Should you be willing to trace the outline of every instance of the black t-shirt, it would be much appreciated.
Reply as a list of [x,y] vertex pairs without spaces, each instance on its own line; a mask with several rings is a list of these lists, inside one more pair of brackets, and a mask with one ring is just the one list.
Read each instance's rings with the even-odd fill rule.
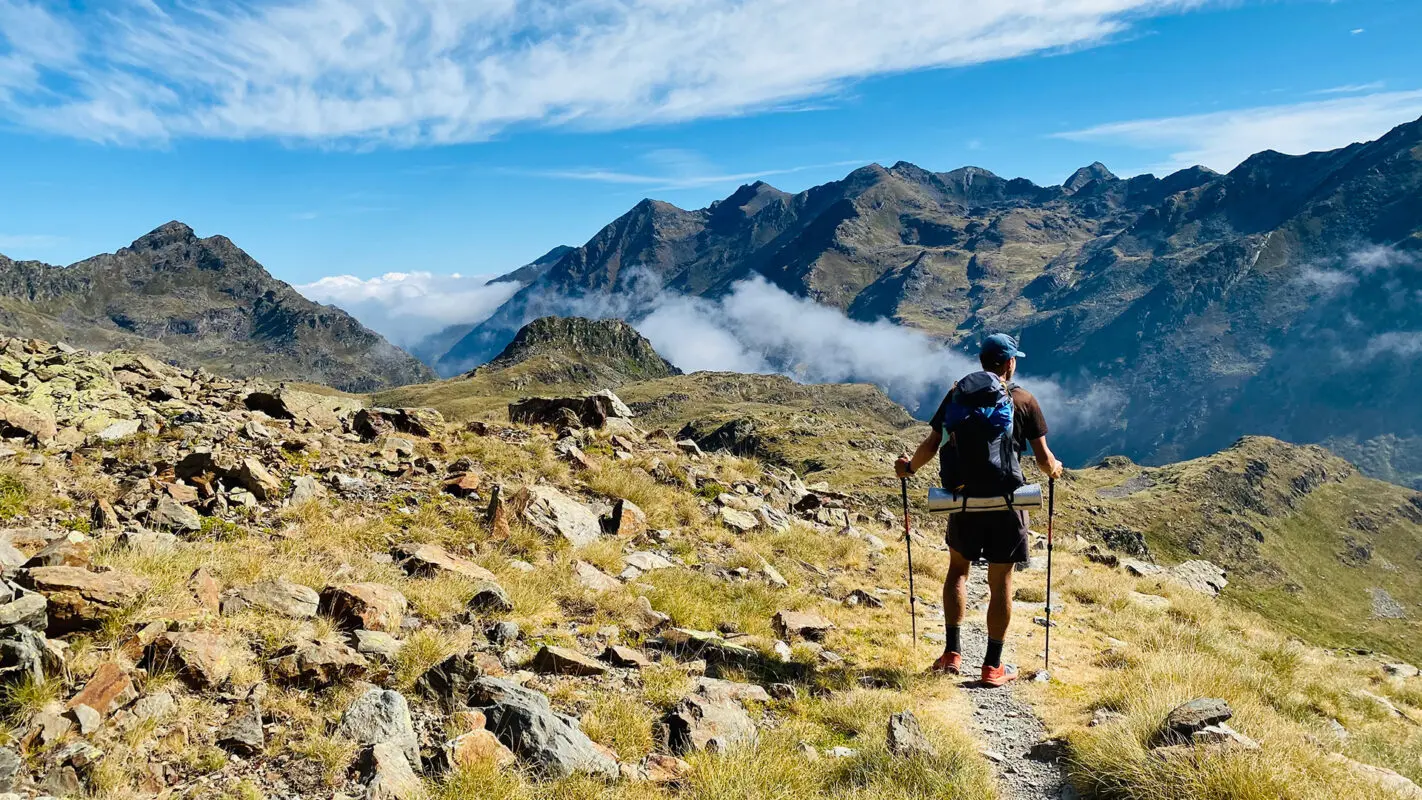
[[[1018,453],[1026,452],[1028,443],[1048,434],[1048,426],[1040,406],[1036,398],[1024,388],[1018,386],[1011,389],[1014,406],[1013,431]],[[930,424],[934,430],[940,430],[946,413],[946,407],[951,401],[951,388],[932,417]],[[941,443],[940,447],[946,445],[946,441]]]

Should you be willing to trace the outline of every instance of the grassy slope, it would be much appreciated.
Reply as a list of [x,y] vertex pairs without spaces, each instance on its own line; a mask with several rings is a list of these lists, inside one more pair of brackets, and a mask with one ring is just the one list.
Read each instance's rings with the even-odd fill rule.
[[793,467],[810,481],[829,480],[837,486],[876,492],[887,498],[892,487],[885,482],[884,466],[913,442],[915,420],[876,388],[863,384],[805,385],[780,376],[727,373],[699,373],[638,382],[590,381],[587,374],[605,372],[601,365],[578,365],[568,359],[546,354],[500,370],[478,370],[470,376],[429,384],[403,387],[371,396],[378,405],[435,407],[450,420],[507,420],[507,404],[522,397],[581,393],[591,386],[611,386],[639,413],[638,424],[645,429],[662,428],[674,434],[690,422],[706,433],[727,420],[753,418],[765,445],[764,458]]
[[[319,589],[332,577],[390,583],[411,599],[411,613],[433,625],[411,635],[394,669],[393,685],[404,690],[426,668],[467,645],[467,632],[441,622],[462,608],[473,587],[459,578],[410,578],[379,557],[396,541],[434,541],[471,555],[500,576],[516,603],[513,616],[536,643],[580,644],[623,619],[635,596],[643,595],[680,625],[770,634],[769,617],[779,608],[814,609],[838,624],[825,644],[850,658],[851,670],[823,670],[793,699],[759,709],[764,734],[756,749],[693,759],[695,771],[682,791],[575,780],[540,785],[514,772],[472,768],[428,785],[434,797],[547,798],[835,798],[849,800],[992,797],[990,772],[964,726],[968,713],[952,682],[921,675],[927,652],[915,655],[905,635],[906,600],[890,594],[883,609],[846,608],[833,600],[856,586],[904,590],[903,551],[888,529],[875,529],[892,544],[879,558],[860,540],[797,525],[788,533],[735,536],[710,520],[689,487],[657,484],[644,472],[647,456],[625,462],[594,454],[595,469],[577,476],[552,456],[546,438],[519,444],[465,434],[450,443],[445,458],[470,457],[493,478],[513,484],[544,480],[593,498],[628,497],[674,534],[669,546],[686,563],[756,567],[763,557],[786,575],[789,589],[715,580],[691,569],[656,573],[611,592],[591,594],[575,582],[569,564],[578,557],[615,572],[621,564],[620,542],[600,542],[574,552],[517,526],[509,541],[496,542],[470,503],[421,493],[382,505],[332,501],[205,533],[176,554],[157,556],[116,549],[103,549],[100,562],[138,572],[156,588],[134,611],[72,646],[70,666],[81,681],[129,629],[126,620],[162,616],[193,621],[252,648],[233,678],[239,685],[262,678],[261,655],[301,635],[302,624],[255,612],[212,618],[197,613],[185,583],[199,564],[230,585],[281,576]],[[1422,718],[1422,693],[1417,684],[1383,680],[1377,660],[1344,656],[1298,644],[1257,614],[1080,561],[1063,552],[1058,563],[1060,611],[1053,685],[1031,689],[1053,728],[1072,742],[1073,773],[1080,786],[1102,797],[1326,800],[1370,795],[1324,755],[1335,750],[1422,779],[1422,727],[1381,713],[1358,689],[1386,696],[1414,717]],[[668,663],[638,676],[631,692],[576,678],[542,683],[557,707],[578,715],[593,738],[632,760],[655,748],[654,719],[690,685],[684,670]],[[1237,709],[1236,727],[1266,743],[1265,752],[1163,762],[1144,746],[1171,705],[1201,695],[1224,697]],[[353,696],[350,689],[319,693],[274,689],[266,707],[281,724],[268,744],[273,752],[293,752],[334,779],[342,774],[352,749],[329,735],[330,725]],[[128,798],[146,763],[143,746],[183,759],[196,771],[221,768],[226,757],[199,737],[111,745],[98,780],[104,797]],[[7,468],[20,488],[6,515],[56,513],[83,518],[84,502],[56,502],[47,495],[61,478],[76,500],[112,493],[114,486],[56,461],[42,468]],[[889,713],[914,708],[945,755],[935,762],[892,761],[884,751],[883,728]],[[922,610],[931,609],[946,568],[946,553],[925,547],[915,553]],[[200,733],[221,725],[228,708],[207,698],[183,695],[179,711]],[[756,477],[756,462],[718,457],[697,463],[723,483]],[[1041,630],[1017,620],[1013,643],[1023,667],[1035,668]],[[846,743],[860,752],[854,759],[807,761],[794,750],[801,740],[821,749]],[[1059,534],[1089,531],[1084,502],[1070,500]],[[1069,498],[1122,477],[1105,468],[1076,478]],[[1164,593],[1173,603],[1168,611],[1145,610],[1128,599],[1131,590]],[[1045,576],[1039,570],[1019,575],[1019,598],[1040,601]],[[1088,729],[1084,722],[1100,707],[1126,714],[1120,723]],[[1324,736],[1331,718],[1354,733],[1346,744]],[[169,675],[149,676],[144,690],[179,689]],[[1188,483],[1211,465],[1196,462],[1174,478]],[[531,574],[512,568],[513,557],[539,565]],[[666,452],[659,456],[678,469],[691,462]],[[42,693],[18,699],[35,706],[48,698]],[[1336,500],[1320,490],[1313,499],[1324,506]],[[880,688],[861,688],[859,677],[869,675]],[[1295,523],[1309,522],[1308,504]]]
[[[1418,560],[1422,553],[1422,526],[1412,490],[1360,476],[1345,463],[1316,448],[1292,447],[1272,439],[1254,438],[1216,455],[1157,469],[1125,465],[1074,471],[1066,487],[1063,514],[1089,531],[1134,530],[1142,532],[1153,553],[1165,564],[1203,556],[1227,568],[1231,583],[1225,594],[1231,601],[1261,612],[1295,634],[1320,645],[1377,649],[1400,655],[1422,651],[1422,583],[1417,580]],[[1374,619],[1370,588],[1384,589],[1408,610],[1409,619]],[[1101,496],[1098,492],[1134,480],[1154,484],[1119,498]],[[1370,560],[1348,559],[1350,549],[1361,546],[1372,550]]]

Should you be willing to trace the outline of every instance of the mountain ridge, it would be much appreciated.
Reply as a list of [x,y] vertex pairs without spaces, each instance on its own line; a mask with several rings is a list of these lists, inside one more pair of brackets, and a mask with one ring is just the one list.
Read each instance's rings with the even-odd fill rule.
[[[716,299],[741,279],[757,275],[794,296],[811,298],[864,322],[883,319],[914,328],[964,352],[988,331],[1007,330],[1022,338],[1034,375],[1056,375],[1071,392],[1102,382],[1132,401],[1110,425],[1085,433],[1065,431],[1064,450],[1079,464],[1115,451],[1155,464],[1219,450],[1244,433],[1262,433],[1304,443],[1329,440],[1361,446],[1388,432],[1410,441],[1422,435],[1422,414],[1404,410],[1386,431],[1321,393],[1331,381],[1357,380],[1400,409],[1422,386],[1416,361],[1383,366],[1346,357],[1381,335],[1422,330],[1417,304],[1388,310],[1387,303],[1422,287],[1414,270],[1355,270],[1350,261],[1367,248],[1383,248],[1412,263],[1422,251],[1422,225],[1405,210],[1422,201],[1422,120],[1401,125],[1374,141],[1300,156],[1261,151],[1226,174],[1195,166],[1166,175],[1119,178],[1099,162],[1080,168],[1057,187],[1001,177],[975,166],[937,173],[906,163],[866,165],[841,179],[792,195],[757,181],[702,209],[688,210],[650,199],[642,200],[580,247],[565,254],[435,362],[442,375],[492,358],[526,319],[578,310],[590,298],[629,298],[664,291]],[[1309,281],[1317,270],[1331,270],[1348,295],[1331,296]],[[1198,393],[1209,386],[1197,409],[1173,410],[1169,400]]]
[[176,362],[204,366],[235,377],[269,376],[275,379],[326,383],[350,391],[365,391],[429,379],[433,372],[337,307],[312,302],[278,279],[224,235],[199,238],[188,225],[173,220],[132,241],[131,245],[63,267],[0,256],[0,331],[23,336],[60,339],[91,349],[130,348]]

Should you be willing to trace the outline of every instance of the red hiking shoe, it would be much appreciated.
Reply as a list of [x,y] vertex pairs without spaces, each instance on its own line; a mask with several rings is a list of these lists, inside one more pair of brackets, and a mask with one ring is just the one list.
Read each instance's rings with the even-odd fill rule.
[[946,651],[932,664],[931,671],[952,675],[961,675],[962,653]]
[[995,688],[1003,686],[1010,682],[1019,679],[1017,668],[1004,665],[993,667],[983,665],[981,669],[981,682],[986,686]]

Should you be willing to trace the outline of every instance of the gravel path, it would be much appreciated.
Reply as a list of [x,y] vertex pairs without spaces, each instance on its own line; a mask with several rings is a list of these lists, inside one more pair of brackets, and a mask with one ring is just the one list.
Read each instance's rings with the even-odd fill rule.
[[[1073,800],[1077,795],[1065,782],[1053,747],[1036,747],[1047,739],[1047,730],[1028,704],[1017,697],[1013,685],[996,689],[982,686],[975,676],[987,644],[984,615],[987,603],[986,568],[976,565],[971,573],[968,588],[968,614],[960,631],[966,675],[960,681],[960,686],[974,706],[973,720],[978,738],[983,744],[983,755],[996,766],[1002,796],[1006,800]],[[929,627],[925,637],[942,645],[942,608],[934,605],[926,621]],[[1019,611],[1014,615],[1013,630],[1021,630],[1031,624],[1031,615]],[[1013,650],[1014,638],[1009,636],[1005,661],[1014,665]],[[1029,680],[1026,672],[1019,681]]]

